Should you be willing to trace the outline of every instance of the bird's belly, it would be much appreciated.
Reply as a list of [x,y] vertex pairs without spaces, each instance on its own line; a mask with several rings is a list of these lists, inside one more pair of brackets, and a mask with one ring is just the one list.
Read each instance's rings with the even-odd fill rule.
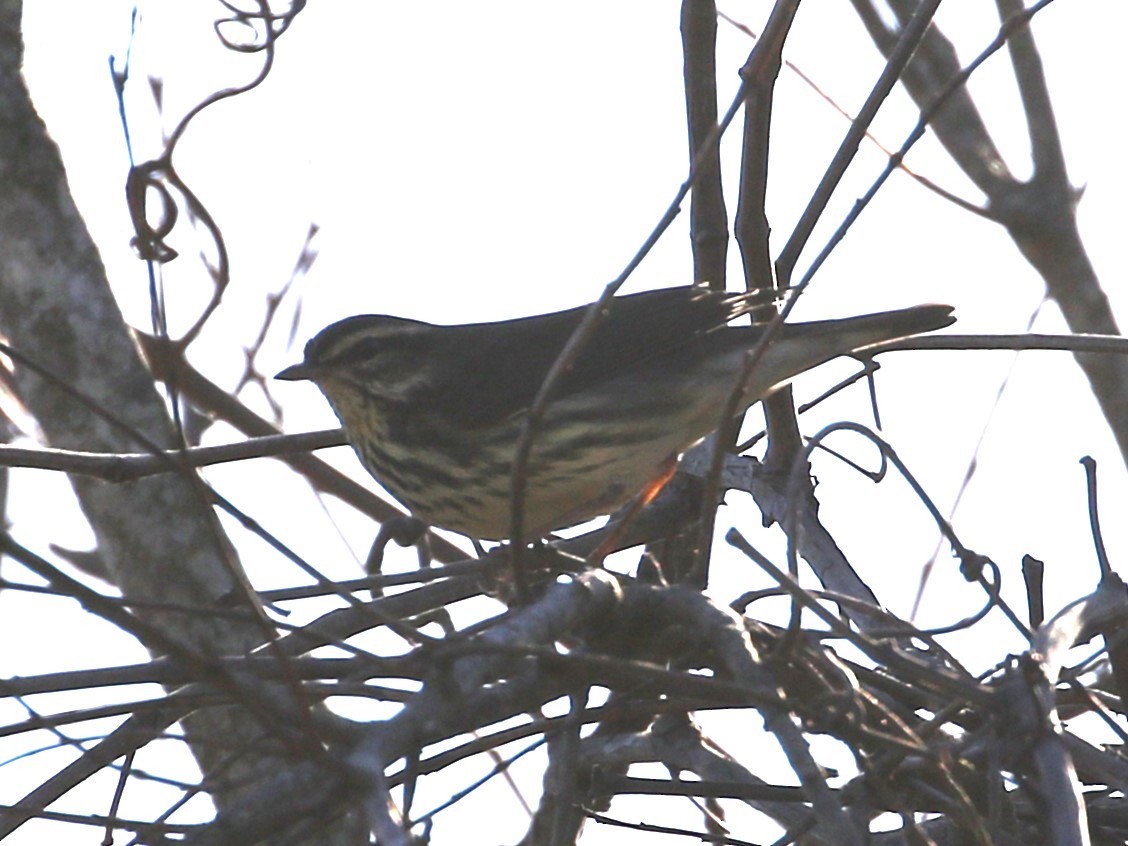
[[[719,388],[707,380],[690,391],[679,384],[667,394],[639,391],[627,380],[615,386],[616,409],[609,413],[605,394],[566,398],[551,406],[535,436],[525,478],[523,534],[527,540],[609,513],[625,504],[668,471],[672,459],[715,427],[729,391],[730,378]],[[475,451],[446,449],[443,440],[420,425],[413,428],[414,443],[401,448],[396,438],[370,439],[366,450],[357,448],[370,472],[417,517],[432,525],[484,540],[502,540],[511,536],[513,460],[525,418],[517,415],[491,431],[478,433],[481,445]],[[424,466],[429,484],[414,483]]]
[[620,450],[619,454],[609,451],[601,457],[597,452],[585,456],[585,464],[571,469],[559,467],[557,472],[531,475],[526,495],[525,516],[526,534],[532,538],[612,512],[628,502],[652,481],[660,476],[671,454],[667,452],[662,458],[641,460],[637,454],[624,461]]
[[[527,540],[613,512],[668,472],[671,460],[715,427],[725,396],[720,392],[699,391],[698,401],[649,415],[631,415],[637,424],[629,428],[599,425],[595,420],[601,409],[588,410],[579,403],[565,404],[563,411],[548,416],[534,444],[526,479],[522,532]],[[456,524],[447,513],[445,522],[436,516],[436,523],[479,538],[492,540],[508,538],[511,531],[511,473],[501,473],[491,481],[478,502],[464,501]],[[514,432],[511,443],[520,439]]]

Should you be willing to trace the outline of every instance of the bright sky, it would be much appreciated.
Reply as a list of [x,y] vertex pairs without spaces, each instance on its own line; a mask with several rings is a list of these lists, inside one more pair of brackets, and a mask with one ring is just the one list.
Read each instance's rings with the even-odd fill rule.
[[[300,286],[299,344],[285,347],[294,301],[290,299],[259,360],[267,374],[296,359],[302,341],[332,320],[359,312],[385,312],[442,322],[497,319],[588,302],[617,275],[657,221],[687,173],[677,3],[667,0],[550,4],[380,3],[339,0],[307,7],[280,42],[275,68],[262,88],[205,112],[184,138],[177,165],[223,229],[232,258],[232,286],[196,361],[220,384],[232,385],[262,321],[266,295],[286,282],[311,222],[320,227],[318,260]],[[1128,491],[1123,465],[1077,367],[1062,353],[934,352],[886,355],[878,382],[887,436],[946,513],[973,458],[979,465],[954,522],[965,544],[999,562],[1008,598],[1023,608],[1018,562],[1025,552],[1046,560],[1050,611],[1094,588],[1098,576],[1088,529],[1080,456],[1093,455],[1099,463],[1106,541],[1115,564],[1128,554],[1128,525],[1115,519]],[[1044,291],[1003,233],[898,175],[892,179],[821,272],[795,317],[838,316],[932,301],[954,304],[962,333],[1023,332]],[[132,256],[122,190],[128,165],[106,61],[129,47],[130,2],[38,0],[26,4],[27,75],[41,113],[63,150],[75,196],[99,245],[128,320],[148,325],[145,270]],[[1108,94],[1123,79],[1122,38],[1128,19],[1123,0],[1060,0],[1035,20],[1075,185],[1087,187],[1079,211],[1086,245],[1116,309],[1125,314],[1122,199],[1128,192],[1121,115]],[[892,479],[876,488],[825,456],[815,462],[825,522],[888,607],[904,615],[937,537],[903,483]],[[251,78],[259,59],[223,55],[213,42],[210,14],[220,6],[198,2],[146,4],[135,43],[128,105],[139,159],[159,145],[147,76],[164,82],[163,130],[204,94]],[[372,526],[337,508],[340,535],[272,461],[209,475],[330,575],[350,577],[371,540]],[[787,70],[777,91],[769,211],[778,250],[846,128],[845,121]],[[848,111],[859,106],[882,65],[844,4],[809,3],[800,14],[787,56]],[[1014,171],[1025,172],[1023,129],[1002,52],[975,77],[972,88]],[[57,496],[58,482],[27,472],[10,507],[18,535],[31,545],[89,543],[81,525],[60,528],[44,498]],[[189,324],[209,293],[190,235],[181,232],[181,257],[164,270],[174,329]],[[691,281],[686,211],[628,284],[633,291]],[[34,620],[21,642],[44,642],[45,653],[0,658],[3,675],[141,659],[139,651],[77,658]],[[943,552],[920,621],[938,625],[972,612],[981,602]],[[997,27],[985,5],[956,2],[940,17],[967,63],[991,40]],[[279,385],[289,432],[334,425],[328,407],[308,385]],[[884,160],[867,144],[827,214],[824,239],[879,172]],[[722,21],[718,63],[725,106],[751,43]],[[778,532],[761,530],[750,500],[732,494],[722,515],[781,561]],[[927,139],[908,160],[915,169],[972,200],[974,193]],[[726,602],[762,579],[719,546],[714,596]],[[803,424],[808,434],[839,418],[867,421],[865,388],[856,388]],[[916,118],[898,93],[874,126],[884,145],[897,148]],[[957,653],[974,645],[972,665],[986,668],[1023,644],[1002,626],[995,644],[946,641]],[[272,586],[298,581],[257,546],[243,551],[257,585]],[[724,12],[760,30],[765,3],[723,4]],[[738,140],[726,140],[728,212],[735,213]],[[818,394],[844,366],[800,381],[800,397]],[[1034,331],[1065,331],[1055,308],[1046,306]],[[0,768],[0,802],[19,795]],[[859,457],[871,454],[844,437],[833,444]],[[734,246],[729,283],[741,279]],[[11,842],[33,843],[29,826]]]

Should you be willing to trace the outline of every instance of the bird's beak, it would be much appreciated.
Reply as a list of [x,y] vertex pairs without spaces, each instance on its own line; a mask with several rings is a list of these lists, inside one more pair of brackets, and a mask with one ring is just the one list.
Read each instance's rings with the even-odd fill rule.
[[314,380],[318,374],[318,368],[303,362],[288,367],[276,374],[275,379],[290,381],[310,380]]

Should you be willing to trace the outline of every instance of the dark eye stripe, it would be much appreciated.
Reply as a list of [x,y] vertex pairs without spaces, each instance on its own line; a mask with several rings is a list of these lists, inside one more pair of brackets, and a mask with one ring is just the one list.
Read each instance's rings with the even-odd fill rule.
[[411,343],[434,327],[426,323],[399,318],[371,315],[361,315],[342,320],[326,328],[308,343],[305,352],[307,361],[320,364],[352,364],[361,362],[371,357],[379,357],[383,349],[390,346],[389,341],[393,341],[398,350],[404,343]]

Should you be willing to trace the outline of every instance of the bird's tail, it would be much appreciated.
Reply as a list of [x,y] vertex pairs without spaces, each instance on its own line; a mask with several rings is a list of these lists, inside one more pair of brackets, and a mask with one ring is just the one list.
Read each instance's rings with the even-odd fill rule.
[[784,330],[785,337],[799,339],[824,336],[828,339],[833,338],[838,354],[847,354],[872,345],[942,328],[952,324],[955,320],[951,305],[925,304],[902,309],[840,319],[789,324]]

